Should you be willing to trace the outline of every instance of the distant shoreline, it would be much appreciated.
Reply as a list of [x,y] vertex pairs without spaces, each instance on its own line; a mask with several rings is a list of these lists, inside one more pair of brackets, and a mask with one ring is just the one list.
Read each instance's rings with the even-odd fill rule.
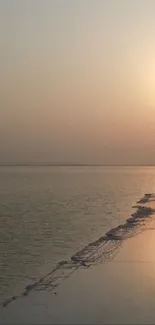
[[115,165],[97,164],[36,164],[28,164],[24,163],[16,164],[9,164],[5,163],[7,164],[0,164],[0,167],[155,167],[155,164],[150,164],[144,165],[146,164],[139,164],[133,165],[135,164],[128,165],[122,164],[124,165]]

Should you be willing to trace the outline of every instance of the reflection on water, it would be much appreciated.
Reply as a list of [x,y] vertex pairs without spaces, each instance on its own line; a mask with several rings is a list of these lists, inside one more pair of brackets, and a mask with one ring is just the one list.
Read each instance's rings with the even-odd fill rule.
[[15,294],[16,288],[28,278],[38,278],[42,275],[51,270],[54,265],[59,261],[63,259],[67,259],[88,244],[100,237],[107,231],[125,221],[130,214],[132,205],[143,193],[149,191],[154,192],[155,186],[154,175],[155,177],[155,169],[151,168],[129,168],[65,167],[18,167],[8,168],[1,167],[0,172],[0,280],[1,284],[0,293],[2,297],[11,294]]

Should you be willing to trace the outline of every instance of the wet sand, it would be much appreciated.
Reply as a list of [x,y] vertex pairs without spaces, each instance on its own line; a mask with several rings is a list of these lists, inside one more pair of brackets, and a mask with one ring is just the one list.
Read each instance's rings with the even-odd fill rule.
[[[114,238],[107,243],[111,246],[109,255],[102,254],[105,250],[105,245],[101,246],[97,241],[97,256],[103,258],[92,258],[94,253],[90,253],[86,247],[82,252],[78,252],[74,257],[78,257],[78,261],[76,261],[76,266],[63,264],[52,274],[48,275],[40,282],[30,288],[25,289],[19,298],[14,300],[10,303],[0,310],[0,323],[4,324],[92,324],[96,323],[103,324],[155,324],[155,218],[154,213],[149,214],[142,213],[135,217],[141,220],[134,227],[133,237],[131,231],[125,233],[123,240]],[[153,197],[148,199],[146,197],[137,204],[145,204],[145,207],[150,207],[155,208],[155,203]],[[56,278],[53,286],[53,274]],[[116,237],[116,231],[112,232]],[[129,234],[128,238],[125,234]]]

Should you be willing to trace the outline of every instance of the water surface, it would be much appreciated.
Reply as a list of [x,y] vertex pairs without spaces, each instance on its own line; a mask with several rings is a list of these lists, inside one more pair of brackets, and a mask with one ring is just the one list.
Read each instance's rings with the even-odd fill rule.
[[58,261],[68,258],[89,243],[103,235],[106,231],[124,222],[131,213],[132,205],[146,192],[155,192],[155,168],[151,167],[0,167],[0,284],[0,294],[2,298],[11,294],[16,294],[16,290],[26,282],[28,278],[38,277],[51,270]]

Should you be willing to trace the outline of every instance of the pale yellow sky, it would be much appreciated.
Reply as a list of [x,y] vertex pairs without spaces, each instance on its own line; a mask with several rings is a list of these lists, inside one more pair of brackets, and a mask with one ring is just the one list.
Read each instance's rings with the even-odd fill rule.
[[131,164],[155,164],[155,135],[155,41],[154,37],[155,23],[155,0],[21,0],[0,0],[0,43],[1,48],[0,61],[1,72],[0,79],[0,163],[56,163],[68,163]]

